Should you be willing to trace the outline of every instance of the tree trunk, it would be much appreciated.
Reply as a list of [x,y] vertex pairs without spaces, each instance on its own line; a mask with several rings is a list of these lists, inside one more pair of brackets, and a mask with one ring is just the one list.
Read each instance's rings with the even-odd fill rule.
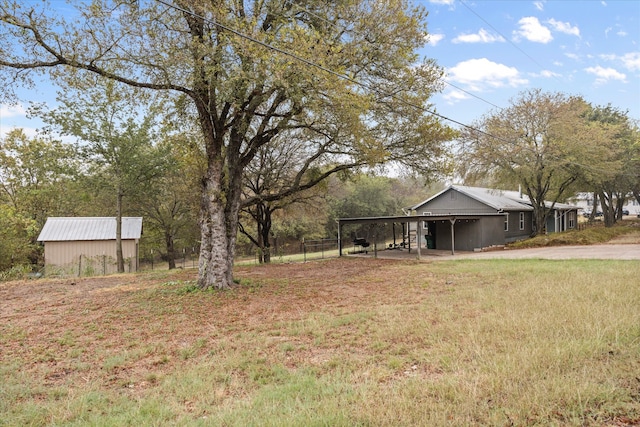
[[254,217],[257,224],[257,235],[260,252],[260,263],[270,263],[271,259],[270,242],[270,232],[272,224],[270,207],[263,203],[258,203],[256,206],[256,213]]
[[602,209],[604,219],[604,223],[605,227],[611,227],[616,223],[615,214],[615,209],[611,194],[611,193],[600,191],[599,193],[599,197]]
[[117,273],[124,273],[124,263],[122,247],[122,207],[123,193],[121,188],[118,188],[117,192],[116,215],[116,251]]
[[221,289],[228,289],[232,283],[233,253],[229,252],[230,247],[228,240],[228,225],[225,209],[224,193],[221,187],[223,172],[223,167],[221,159],[210,159],[206,175],[203,179],[203,185],[201,199],[200,227],[201,231],[201,248],[199,256],[197,285],[202,289],[212,288]]
[[167,257],[169,269],[175,269],[176,265],[175,261],[176,257],[174,241],[173,236],[170,232],[166,231],[165,234],[165,241],[167,253]]
[[615,213],[615,217],[616,221],[621,220],[622,220],[623,216],[623,213],[622,213],[624,205],[626,201],[626,196],[622,193],[618,193],[616,199]]
[[589,217],[589,221],[592,222],[595,220],[598,208],[599,201],[599,197],[597,192],[593,192],[593,205],[591,213]]

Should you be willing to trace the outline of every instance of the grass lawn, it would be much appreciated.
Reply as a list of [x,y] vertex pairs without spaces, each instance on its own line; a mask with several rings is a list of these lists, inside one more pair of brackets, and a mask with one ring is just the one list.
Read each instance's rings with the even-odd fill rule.
[[632,261],[463,260],[426,262],[343,258],[297,264],[237,267],[238,286],[227,292],[202,292],[194,290],[195,271],[157,271],[138,274],[74,279],[51,279],[0,283],[0,426],[172,426],[289,426],[528,425],[627,426],[640,424],[640,262]]

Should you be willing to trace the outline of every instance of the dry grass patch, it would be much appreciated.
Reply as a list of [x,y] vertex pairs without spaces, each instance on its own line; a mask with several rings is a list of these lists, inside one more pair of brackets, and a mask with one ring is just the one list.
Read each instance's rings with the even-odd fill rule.
[[597,222],[586,228],[581,230],[572,230],[565,232],[537,236],[533,238],[512,243],[509,246],[516,248],[522,248],[552,246],[573,245],[590,245],[606,243],[625,244],[636,244],[640,243],[640,221],[636,220],[624,220],[618,222],[614,227],[604,227],[603,222]]
[[0,284],[0,425],[449,425],[630,425],[640,423],[640,263],[633,261],[565,261],[519,260],[456,261],[425,263],[364,259],[339,259],[320,262],[238,268],[239,286],[228,292],[198,292],[193,287],[193,272],[171,272],[62,281],[12,282]]

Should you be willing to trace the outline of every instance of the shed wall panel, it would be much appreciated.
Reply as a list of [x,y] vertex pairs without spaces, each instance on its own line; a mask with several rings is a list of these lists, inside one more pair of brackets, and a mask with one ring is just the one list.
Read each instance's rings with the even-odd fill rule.
[[[90,271],[94,274],[107,274],[116,272],[116,245],[114,240],[107,241],[53,241],[45,242],[45,267],[51,267],[55,266],[71,272],[77,272]],[[137,271],[138,267],[138,245],[136,240],[122,240],[123,255],[126,265],[125,270],[130,271]]]

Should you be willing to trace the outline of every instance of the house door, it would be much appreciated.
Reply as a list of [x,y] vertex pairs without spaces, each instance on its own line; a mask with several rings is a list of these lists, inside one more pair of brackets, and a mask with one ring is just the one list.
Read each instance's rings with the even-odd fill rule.
[[427,249],[436,249],[436,225],[435,221],[425,221],[425,241]]

